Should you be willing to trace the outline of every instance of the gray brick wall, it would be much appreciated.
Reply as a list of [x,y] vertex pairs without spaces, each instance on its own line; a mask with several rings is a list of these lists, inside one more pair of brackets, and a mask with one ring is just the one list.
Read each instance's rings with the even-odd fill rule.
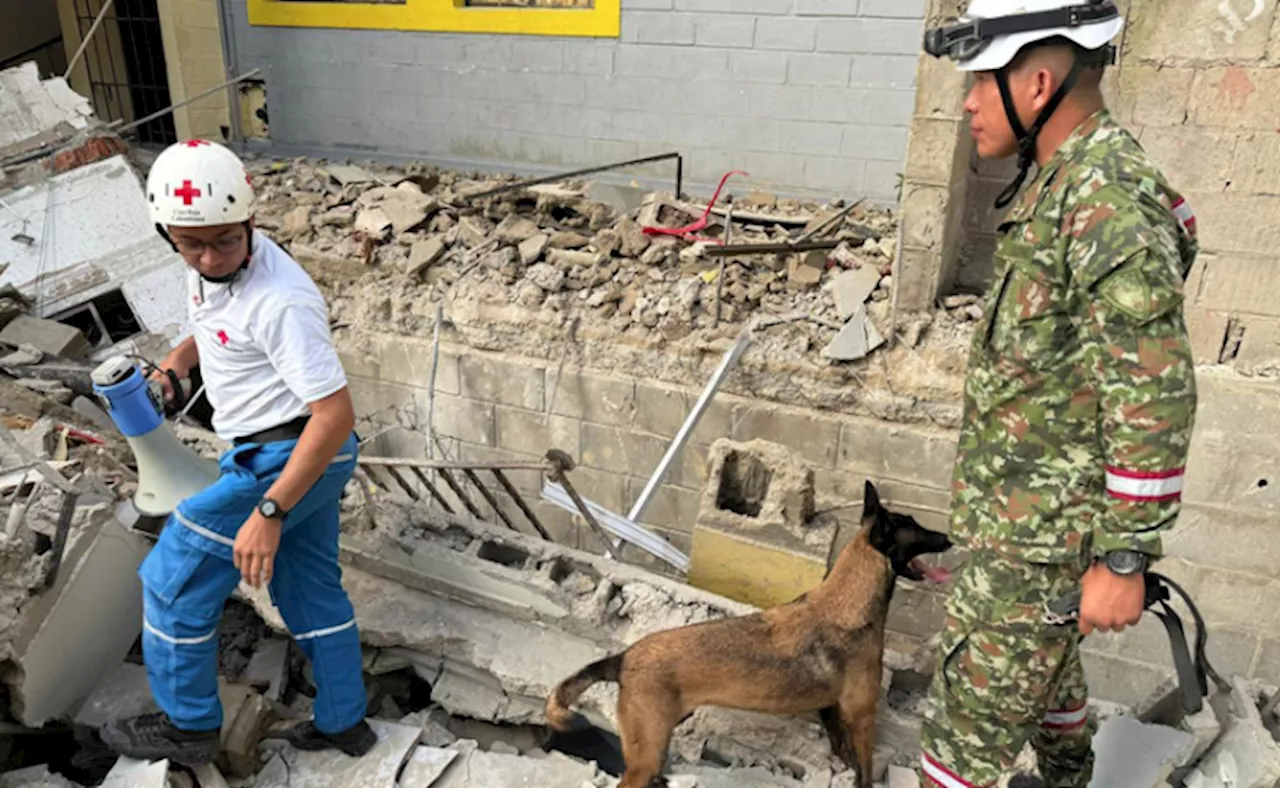
[[[272,141],[288,147],[413,156],[454,162],[550,169],[586,166],[676,149],[686,154],[686,180],[699,184],[715,183],[728,168],[748,171],[752,187],[894,202],[898,172],[902,170],[915,89],[915,64],[923,27],[923,0],[623,0],[621,39],[436,34],[411,32],[249,27],[242,0],[228,0],[238,71],[262,66],[267,79]],[[670,166],[639,174],[666,177]]]

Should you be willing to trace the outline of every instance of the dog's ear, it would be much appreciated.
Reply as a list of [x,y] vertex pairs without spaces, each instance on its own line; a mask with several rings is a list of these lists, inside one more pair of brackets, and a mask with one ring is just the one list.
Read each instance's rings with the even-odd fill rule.
[[874,522],[881,510],[881,505],[878,492],[872,482],[869,479],[865,481],[864,492],[864,508],[862,519],[864,524]]

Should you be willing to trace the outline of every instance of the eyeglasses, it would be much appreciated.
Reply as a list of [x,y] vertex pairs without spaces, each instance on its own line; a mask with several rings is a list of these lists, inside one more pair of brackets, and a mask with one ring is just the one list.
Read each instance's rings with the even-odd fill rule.
[[174,245],[180,254],[191,257],[200,257],[207,248],[211,248],[216,252],[223,254],[231,253],[239,249],[244,240],[243,233],[231,236],[222,236],[210,242],[201,241],[197,239],[183,238],[173,238]]

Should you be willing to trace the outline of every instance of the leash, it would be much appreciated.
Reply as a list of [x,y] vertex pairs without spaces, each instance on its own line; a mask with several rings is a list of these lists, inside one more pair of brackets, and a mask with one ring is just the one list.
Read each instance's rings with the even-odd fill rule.
[[[1187,593],[1177,583],[1158,573],[1149,572],[1144,575],[1145,585],[1144,610],[1150,610],[1165,626],[1169,639],[1184,709],[1190,715],[1202,710],[1203,699],[1209,692],[1208,682],[1211,678],[1220,691],[1228,693],[1233,689],[1210,664],[1206,654],[1208,634],[1201,614]],[[1078,621],[1082,591],[1077,590],[1055,600],[1048,605],[1044,617],[1045,624],[1064,626]],[[1182,620],[1170,605],[1171,589],[1181,596],[1192,616],[1196,627],[1195,660],[1189,651]]]

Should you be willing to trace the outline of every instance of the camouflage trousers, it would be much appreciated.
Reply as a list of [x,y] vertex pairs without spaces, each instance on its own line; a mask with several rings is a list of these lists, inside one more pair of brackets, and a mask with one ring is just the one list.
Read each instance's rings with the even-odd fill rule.
[[1079,654],[1080,636],[1075,626],[1051,627],[1040,620],[1047,602],[1077,588],[1084,566],[1022,563],[988,553],[975,553],[961,572],[946,605],[946,621],[922,730],[921,784],[927,788],[978,788],[995,785],[999,778],[1012,773],[1014,761],[1029,740],[1038,754],[1040,771],[1048,788],[1086,788],[1091,778],[1093,759],[1090,743],[1098,723],[1087,713],[1087,689]]

